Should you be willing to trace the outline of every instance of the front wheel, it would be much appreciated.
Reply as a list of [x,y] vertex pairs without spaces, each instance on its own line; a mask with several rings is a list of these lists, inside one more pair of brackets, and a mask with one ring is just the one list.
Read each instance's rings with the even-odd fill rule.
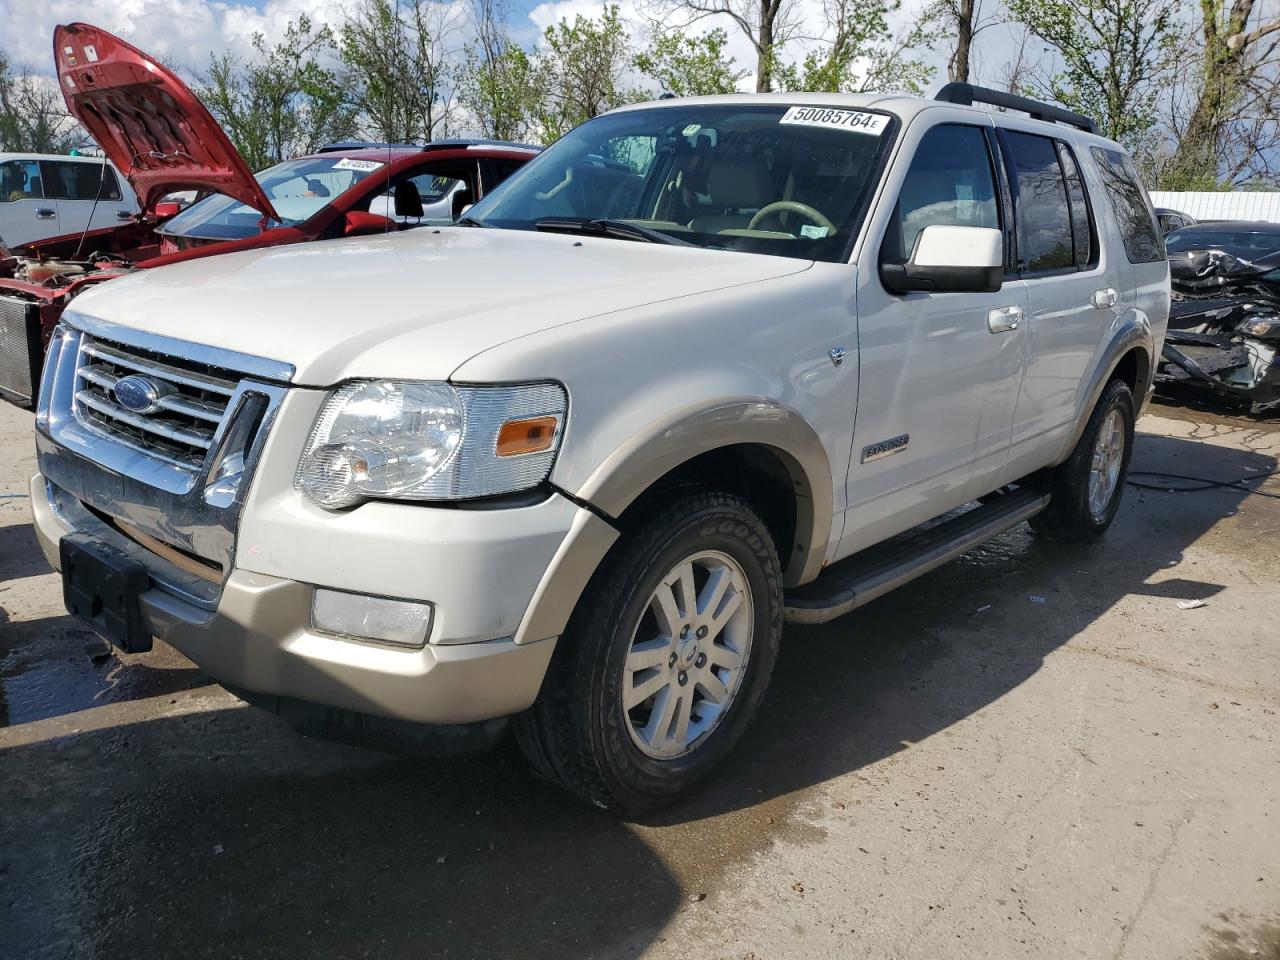
[[782,619],[781,569],[770,533],[746,501],[721,492],[687,491],[674,494],[620,541],[583,596],[558,647],[538,701],[517,723],[517,736],[527,756],[542,773],[591,802],[638,813],[672,802],[707,776],[743,735],[763,696],[778,649]]
[[1063,540],[1086,541],[1100,537],[1111,524],[1120,505],[1132,451],[1136,408],[1131,390],[1123,380],[1111,380],[1104,390],[1071,456],[1054,470],[1051,481],[1052,498],[1049,507],[1030,522],[1034,530]]

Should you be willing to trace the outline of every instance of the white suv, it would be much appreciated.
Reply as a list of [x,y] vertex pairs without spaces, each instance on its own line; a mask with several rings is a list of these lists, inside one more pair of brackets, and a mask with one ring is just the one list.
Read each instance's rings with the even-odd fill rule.
[[130,189],[121,190],[122,177],[111,163],[100,158],[39,154],[0,153],[0,236],[6,245],[12,247],[62,235],[112,227],[135,218],[139,206]]
[[[141,272],[83,294],[69,309],[49,351],[37,418],[39,465],[32,496],[41,544],[63,574],[67,606],[126,651],[162,637],[247,700],[280,712],[306,730],[374,745],[424,738],[456,746],[488,741],[508,723],[539,770],[594,803],[638,810],[672,800],[709,772],[744,733],[767,687],[785,620],[816,623],[842,614],[1026,519],[1045,534],[1084,540],[1106,530],[1121,499],[1137,412],[1148,393],[1169,310],[1169,271],[1151,208],[1125,154],[1082,117],[1035,102],[952,84],[937,99],[803,94],[666,100],[610,112],[572,131],[482,201],[460,225],[233,254]],[[1033,115],[974,109],[976,99]]]

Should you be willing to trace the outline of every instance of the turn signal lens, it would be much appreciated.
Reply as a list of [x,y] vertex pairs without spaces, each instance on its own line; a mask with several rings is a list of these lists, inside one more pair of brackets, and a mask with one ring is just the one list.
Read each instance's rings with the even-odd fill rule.
[[512,457],[543,452],[553,448],[558,426],[558,418],[554,416],[542,416],[531,418],[506,421],[500,428],[496,442],[496,455],[500,457]]

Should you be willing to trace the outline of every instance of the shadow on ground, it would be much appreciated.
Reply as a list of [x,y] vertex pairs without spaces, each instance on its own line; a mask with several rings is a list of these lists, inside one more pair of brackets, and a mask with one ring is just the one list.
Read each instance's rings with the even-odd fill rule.
[[[866,766],[950,727],[1028,679],[1049,655],[1128,593],[1205,600],[1225,586],[1210,579],[1147,581],[1179,560],[1184,549],[1237,510],[1245,491],[1220,488],[1189,495],[1130,490],[1109,538],[1088,547],[1039,542],[1022,527],[845,619],[822,627],[788,629],[769,697],[754,727],[716,781],[688,802],[640,824],[628,824],[572,800],[532,777],[510,744],[483,758],[442,764],[395,759],[299,738],[266,713],[227,707],[157,720],[141,714],[100,731],[54,736],[0,750],[0,924],[16,957],[391,957],[576,958],[636,955],[681,910],[698,908],[687,899],[789,828],[785,812],[813,787]],[[1269,457],[1176,439],[1142,436],[1134,467],[1231,479],[1276,465]]]

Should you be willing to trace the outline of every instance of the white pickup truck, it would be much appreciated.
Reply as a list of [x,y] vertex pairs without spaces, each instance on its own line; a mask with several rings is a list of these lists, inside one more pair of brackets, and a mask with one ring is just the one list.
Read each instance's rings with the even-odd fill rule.
[[743,735],[765,692],[786,620],[813,623],[841,615],[1024,520],[1047,535],[1084,540],[1105,532],[1121,499],[1136,415],[1147,396],[1169,313],[1169,273],[1152,209],[1125,153],[1078,114],[993,91],[949,84],[936,99],[807,94],[678,99],[614,110],[571,131],[451,226],[240,253],[141,272],[83,294],[66,313],[48,354],[36,424],[39,465],[31,496],[42,547],[62,572],[68,608],[126,651],[163,638],[240,696],[316,731],[376,746],[414,738],[483,743],[511,725],[536,768],[593,803],[636,811],[672,801],[708,774]]

